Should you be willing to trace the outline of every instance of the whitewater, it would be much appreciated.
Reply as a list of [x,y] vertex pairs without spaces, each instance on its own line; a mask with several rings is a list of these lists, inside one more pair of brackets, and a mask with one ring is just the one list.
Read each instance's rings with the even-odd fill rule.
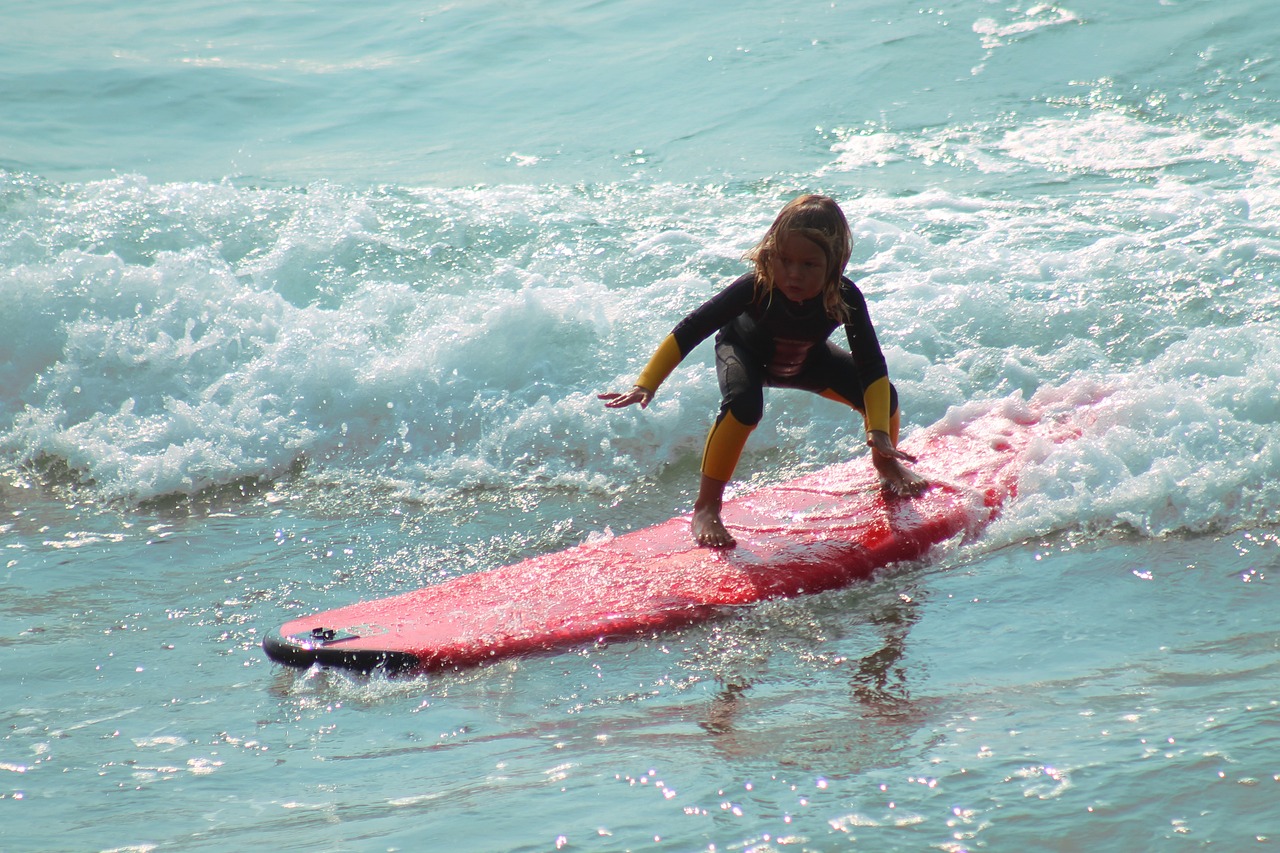
[[[717,8],[667,2],[387,3],[374,7],[200,2],[123,9],[69,0],[10,10],[0,89],[0,842],[2,850],[325,849],[577,850],[1269,849],[1280,845],[1275,579],[1280,573],[1279,343],[1280,167],[1273,8],[1262,0],[1032,3],[764,2]],[[704,436],[719,401],[709,345],[674,372],[649,410],[605,413],[595,395],[628,386],[671,326],[734,277],[782,203],[810,190],[839,198],[855,234],[850,273],[864,292],[903,405],[904,433],[992,410],[1101,400],[1082,440],[1045,450],[1021,475],[1019,496],[984,534],[845,590],[749,608],[703,626],[432,677],[391,679],[279,668],[260,651],[262,633],[296,615],[409,589],[651,524],[689,510]],[[772,484],[866,452],[848,411],[812,395],[771,390],[734,488]]]

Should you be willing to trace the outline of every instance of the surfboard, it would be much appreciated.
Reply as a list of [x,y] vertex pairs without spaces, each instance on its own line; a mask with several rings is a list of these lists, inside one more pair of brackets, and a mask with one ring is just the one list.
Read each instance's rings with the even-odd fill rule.
[[863,580],[888,565],[922,559],[936,544],[977,534],[1015,493],[1019,469],[1037,452],[1080,435],[1074,418],[1044,416],[1020,400],[966,421],[951,416],[913,436],[903,447],[920,457],[915,468],[933,483],[923,495],[899,498],[882,490],[866,455],[726,501],[723,518],[739,544],[731,549],[705,549],[692,543],[688,515],[622,535],[597,537],[564,551],[536,556],[510,565],[465,575],[396,596],[358,603],[293,619],[267,634],[262,647],[272,660],[295,667],[325,666],[364,671],[412,672],[468,667],[511,656],[659,632],[716,616],[735,606],[829,590]]

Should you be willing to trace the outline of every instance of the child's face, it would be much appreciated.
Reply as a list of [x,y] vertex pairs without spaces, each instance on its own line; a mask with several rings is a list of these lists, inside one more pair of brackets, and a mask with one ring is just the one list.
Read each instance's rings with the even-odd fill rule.
[[792,301],[799,302],[814,298],[822,292],[826,277],[827,259],[823,249],[811,240],[796,233],[782,233],[776,240],[776,249],[769,258],[774,286]]

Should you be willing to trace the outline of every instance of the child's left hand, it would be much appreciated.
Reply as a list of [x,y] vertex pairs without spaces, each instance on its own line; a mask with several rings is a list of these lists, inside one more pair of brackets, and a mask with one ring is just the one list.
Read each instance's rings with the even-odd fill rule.
[[917,457],[899,450],[894,445],[888,433],[878,430],[873,430],[867,433],[867,445],[871,447],[873,452],[885,457],[913,463],[917,462]]

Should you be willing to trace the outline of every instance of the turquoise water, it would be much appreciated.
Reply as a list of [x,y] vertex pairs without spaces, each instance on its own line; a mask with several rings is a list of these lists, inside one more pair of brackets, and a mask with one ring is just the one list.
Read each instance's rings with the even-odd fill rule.
[[[689,851],[1277,849],[1280,845],[1280,651],[1274,586],[1280,574],[1280,401],[1276,398],[1280,176],[1274,4],[1262,0],[892,3],[646,3],[180,3],[29,3],[7,10],[0,95],[0,850]],[[678,318],[744,268],[741,257],[787,198],[810,189],[838,196],[855,227],[854,273],[867,293],[911,432],[955,411],[1105,393],[1096,423],[1023,473],[1020,497],[982,537],[846,590],[760,606],[677,632],[431,677],[392,680],[280,669],[260,652],[261,635],[290,616],[402,590],[663,520],[689,507],[703,435],[718,398],[707,347],[676,372],[648,412],[603,413],[594,394],[625,385]],[[744,486],[776,482],[862,452],[848,418],[824,400],[778,391],[743,460]]]

